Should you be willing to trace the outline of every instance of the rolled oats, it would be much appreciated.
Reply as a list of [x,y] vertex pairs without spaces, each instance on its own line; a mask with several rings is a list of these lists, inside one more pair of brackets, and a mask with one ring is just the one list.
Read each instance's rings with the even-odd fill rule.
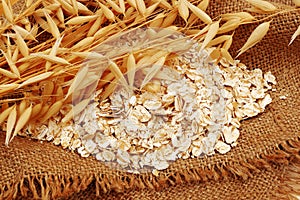
[[[264,111],[267,105],[271,103],[272,99],[268,92],[276,82],[275,78],[270,72],[264,73],[259,69],[249,70],[237,60],[230,64],[217,65],[209,61],[209,55],[214,49],[200,51],[201,45],[180,35],[172,34],[173,39],[184,39],[182,40],[192,47],[186,52],[178,56],[176,61],[169,62],[170,66],[163,66],[160,70],[143,88],[139,87],[142,83],[147,73],[150,69],[145,59],[143,67],[138,68],[135,73],[134,88],[141,88],[129,90],[123,85],[118,85],[111,95],[105,99],[101,99],[103,91],[96,91],[88,106],[72,120],[67,124],[60,123],[61,116],[49,119],[48,126],[28,127],[28,133],[41,140],[45,139],[63,147],[78,151],[82,157],[95,156],[97,160],[115,165],[134,173],[144,168],[151,168],[153,174],[158,176],[158,170],[169,168],[169,162],[182,159],[212,155],[216,152],[224,154],[236,145],[240,134],[239,129],[241,120],[255,116]],[[99,49],[100,53],[112,59],[126,54],[128,49],[132,49],[137,44],[146,49],[148,44],[143,41],[147,35],[144,31],[138,29],[135,34],[131,33],[117,41],[113,41],[107,44],[107,49]],[[69,105],[61,108],[60,115],[66,115],[73,107]],[[150,49],[150,51],[161,51],[158,49]],[[116,51],[119,47],[123,51]],[[143,54],[140,51],[141,59]],[[160,46],[162,50],[165,46]],[[280,99],[284,99],[283,95]]]

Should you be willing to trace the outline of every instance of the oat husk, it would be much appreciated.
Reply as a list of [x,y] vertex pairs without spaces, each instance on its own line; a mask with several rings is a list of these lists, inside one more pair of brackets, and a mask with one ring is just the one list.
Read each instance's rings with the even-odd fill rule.
[[[251,68],[260,68],[265,72],[270,70],[277,78],[277,90],[271,94],[273,102],[263,114],[243,122],[238,146],[225,155],[217,155],[201,159],[179,160],[172,164],[170,168],[160,173],[158,178],[151,174],[134,175],[113,170],[91,157],[84,159],[75,154],[49,144],[16,137],[8,148],[1,142],[0,165],[1,178],[0,183],[0,198],[7,199],[21,197],[40,199],[56,198],[62,196],[69,196],[73,194],[73,198],[92,199],[96,196],[105,199],[109,198],[124,199],[129,198],[138,199],[170,198],[189,197],[196,199],[211,199],[215,198],[230,199],[283,199],[294,193],[299,194],[298,178],[300,174],[299,160],[300,142],[299,138],[300,128],[300,102],[299,97],[300,93],[299,40],[295,39],[292,45],[288,46],[291,36],[300,24],[299,11],[290,11],[271,17],[273,27],[268,33],[263,42],[244,53],[239,58]],[[249,4],[241,2],[237,3],[232,1],[217,1],[210,4],[207,11],[212,18],[228,12],[241,12]],[[242,25],[234,35],[231,53],[236,56],[237,50],[241,48],[257,24]],[[282,95],[288,95],[287,99],[282,100],[278,97]],[[152,189],[164,189],[160,193],[156,192]],[[1,141],[5,141],[5,135],[1,134]],[[123,192],[118,194],[114,192]]]

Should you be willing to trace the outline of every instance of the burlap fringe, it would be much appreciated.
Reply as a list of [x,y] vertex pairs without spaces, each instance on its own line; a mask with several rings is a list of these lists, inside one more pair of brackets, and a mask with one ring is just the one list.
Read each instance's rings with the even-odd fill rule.
[[300,138],[298,137],[293,140],[287,141],[281,144],[270,154],[244,162],[228,163],[217,166],[205,166],[201,168],[187,168],[179,172],[162,173],[157,177],[151,174],[128,174],[125,176],[116,172],[115,176],[110,176],[103,174],[93,174],[83,177],[70,177],[53,175],[39,176],[26,175],[19,178],[20,182],[5,186],[0,189],[0,199],[12,199],[20,195],[25,197],[29,195],[34,199],[54,199],[72,194],[84,190],[94,181],[96,186],[96,195],[98,196],[102,193],[106,193],[110,191],[115,191],[120,192],[129,189],[142,189],[147,188],[157,190],[173,185],[181,184],[185,182],[198,181],[204,182],[210,180],[215,180],[226,179],[233,176],[245,180],[252,177],[253,173],[259,172],[262,168],[272,170],[273,167],[279,164],[289,165],[287,170],[283,173],[282,181],[282,185],[278,186],[278,190],[274,191],[274,197],[282,199],[291,199],[293,194],[300,194],[300,142]]
[[293,155],[290,158],[290,165],[286,167],[286,168],[281,178],[281,185],[278,186],[277,190],[275,190],[273,195],[276,199],[289,200],[296,200],[300,199],[295,197],[297,196],[300,197],[300,153],[299,148],[300,150],[300,144],[299,139],[298,137],[298,141],[290,141],[283,144],[285,145],[281,145],[281,148],[285,149],[285,151]]

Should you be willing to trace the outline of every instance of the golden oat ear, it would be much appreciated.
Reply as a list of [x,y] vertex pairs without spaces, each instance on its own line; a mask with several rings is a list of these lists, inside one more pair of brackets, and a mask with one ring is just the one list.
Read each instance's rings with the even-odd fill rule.
[[[2,50],[0,50],[1,52],[4,56],[6,60],[8,65],[9,65],[10,69],[12,72],[13,73],[19,78],[20,78],[20,74],[19,70],[16,66],[12,59],[12,57],[8,57],[10,56]],[[18,49],[17,47],[16,49]]]
[[271,3],[267,1],[261,0],[247,0],[248,4],[249,3],[255,8],[264,12],[273,12],[279,9]]
[[19,50],[24,57],[28,56],[29,54],[29,49],[25,41],[24,40],[18,32],[16,32],[15,37],[16,35],[16,39],[15,41]]
[[8,0],[8,4],[6,1],[7,0],[2,0],[2,2],[3,10],[2,10],[5,17],[10,23],[13,23],[14,19],[13,13],[12,9],[10,5],[10,1]]
[[163,66],[166,60],[166,56],[162,56],[164,57],[159,58],[157,62],[155,62],[146,75],[144,79],[141,84],[140,89],[141,89],[154,77]]
[[106,18],[111,21],[115,21],[115,15],[114,14],[108,7],[101,3],[99,3],[104,15],[105,15]]
[[50,32],[53,36],[53,37],[57,39],[60,38],[60,32],[56,24],[49,14],[44,10],[44,16],[46,17],[48,25]]
[[204,12],[203,10],[189,2],[190,1],[184,0],[188,7],[192,12],[194,14],[202,21],[207,24],[213,23],[212,22],[212,20],[209,15]]
[[43,123],[50,118],[58,113],[61,108],[63,104],[63,100],[61,100],[54,103],[54,104],[50,106],[48,110],[41,119],[38,120],[42,123]]
[[127,73],[129,85],[132,90],[133,88],[134,81],[135,75],[136,65],[136,61],[134,56],[133,53],[130,53],[127,59],[127,64],[126,62],[127,69]]
[[202,44],[201,49],[202,51],[206,46],[207,48],[208,43],[212,41],[213,37],[214,39],[217,34],[219,29],[219,21],[216,22],[213,22],[210,26],[208,31]]
[[6,135],[5,144],[7,147],[12,136],[13,130],[14,129],[17,118],[17,107],[18,106],[14,105],[10,113],[9,114],[7,121],[7,128]]
[[239,51],[238,56],[237,54],[236,58],[238,57],[246,51],[255,45],[263,39],[263,38],[267,33],[269,29],[271,21],[267,22],[265,22],[256,27],[249,37],[245,44],[242,47]]
[[13,135],[10,140],[10,143],[14,137],[18,134],[21,129],[23,129],[29,120],[31,116],[32,110],[32,105],[31,105],[23,111],[19,116],[18,120],[17,120]]
[[186,2],[183,0],[179,0],[178,5],[178,10],[179,14],[186,23],[189,16],[189,9]]
[[54,72],[47,72],[40,74],[29,78],[23,82],[17,87],[20,88],[21,88],[28,85],[39,82],[40,81],[44,80],[48,78],[54,74]]

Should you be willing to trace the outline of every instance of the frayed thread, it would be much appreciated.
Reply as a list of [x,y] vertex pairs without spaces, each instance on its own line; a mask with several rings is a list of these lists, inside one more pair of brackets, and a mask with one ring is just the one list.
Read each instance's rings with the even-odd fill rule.
[[295,196],[300,196],[300,160],[294,160],[296,161],[287,166],[281,178],[281,183],[275,191],[273,195],[274,195],[274,198],[287,199],[293,199],[297,200],[299,199]]
[[121,192],[130,189],[142,189],[146,188],[155,190],[159,190],[168,186],[182,184],[186,182],[216,180],[227,179],[230,177],[240,178],[244,180],[252,177],[254,173],[260,172],[262,169],[273,170],[274,164],[287,165],[296,161],[296,164],[292,164],[288,174],[283,179],[283,185],[275,192],[281,197],[287,197],[291,194],[300,194],[300,187],[295,184],[300,182],[300,158],[299,154],[300,150],[300,138],[287,141],[281,144],[270,154],[246,161],[242,161],[234,163],[228,163],[210,166],[206,166],[199,168],[188,168],[178,171],[161,172],[157,177],[150,173],[144,174],[129,174],[117,172],[113,175],[99,174],[91,174],[83,177],[77,176],[68,177],[61,175],[50,175],[36,176],[26,175],[19,178],[19,182],[14,184],[3,186],[0,190],[0,199],[11,199],[15,198],[19,195],[26,197],[31,197],[34,199],[54,199],[76,193],[86,189],[92,182],[95,182],[96,192],[97,197],[98,195],[112,191]]

